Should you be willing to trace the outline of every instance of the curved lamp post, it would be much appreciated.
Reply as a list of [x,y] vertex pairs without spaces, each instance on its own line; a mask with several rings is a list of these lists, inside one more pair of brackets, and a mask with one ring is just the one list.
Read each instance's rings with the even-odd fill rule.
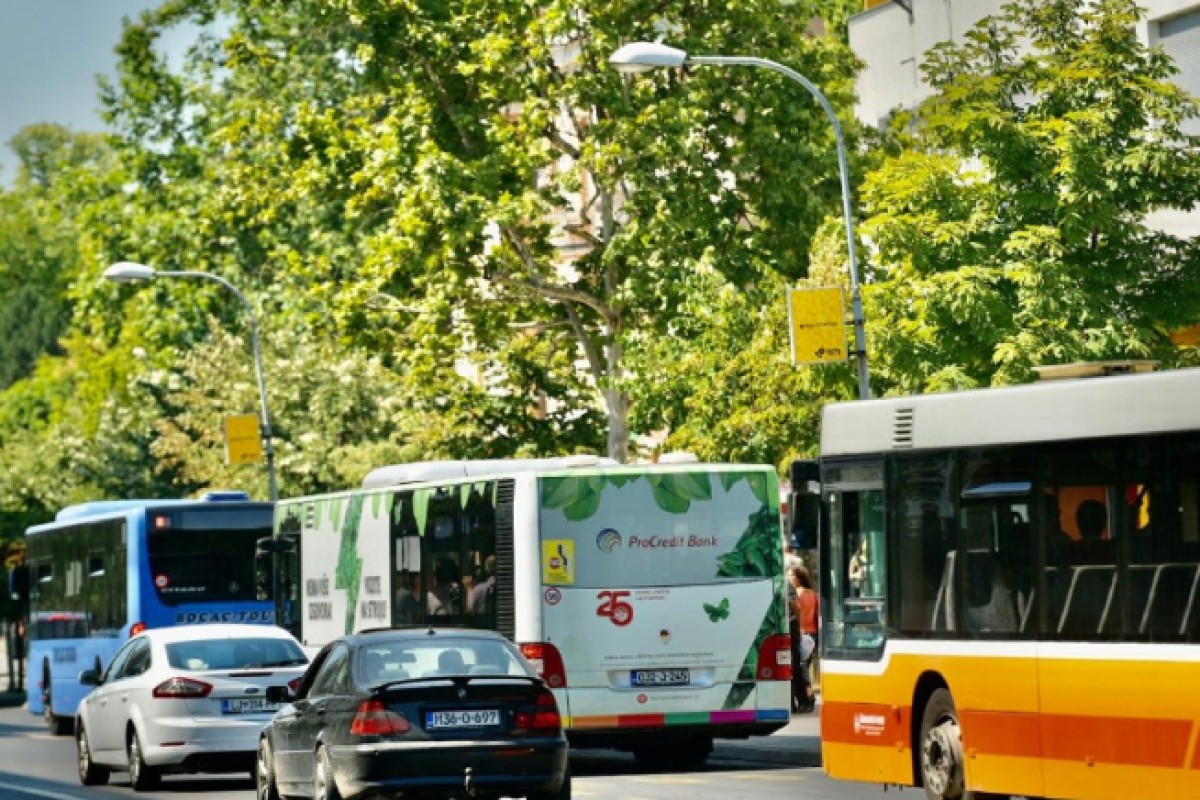
[[770,60],[755,57],[727,56],[696,56],[660,43],[639,42],[625,45],[615,51],[608,61],[618,70],[627,74],[635,74],[658,68],[677,68],[687,64],[708,65],[755,66],[773,70],[801,84],[820,104],[826,113],[835,131],[849,261],[855,349],[858,369],[859,398],[870,398],[863,308],[859,281],[846,150],[842,130],[833,108],[821,91],[805,77],[791,68]]
[[220,284],[234,294],[243,305],[250,325],[261,408],[263,447],[267,466],[270,498],[273,502],[278,499],[278,493],[270,419],[268,409],[257,322],[251,306],[243,294],[232,283],[217,275],[200,271],[158,271],[151,267],[133,262],[118,262],[107,268],[102,275],[105,279],[120,283],[127,283],[158,278],[194,278],[213,281]]

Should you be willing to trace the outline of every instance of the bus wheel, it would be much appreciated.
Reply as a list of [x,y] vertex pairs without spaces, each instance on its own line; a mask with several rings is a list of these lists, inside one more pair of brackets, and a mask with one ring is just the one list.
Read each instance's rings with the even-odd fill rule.
[[965,772],[960,728],[954,703],[950,692],[945,689],[936,689],[926,704],[922,718],[920,740],[920,764],[922,783],[929,800],[970,800],[970,794],[965,791]]
[[73,732],[73,722],[71,718],[54,714],[50,669],[47,662],[43,669],[43,687],[42,691],[43,711],[43,717],[52,736],[63,736]]

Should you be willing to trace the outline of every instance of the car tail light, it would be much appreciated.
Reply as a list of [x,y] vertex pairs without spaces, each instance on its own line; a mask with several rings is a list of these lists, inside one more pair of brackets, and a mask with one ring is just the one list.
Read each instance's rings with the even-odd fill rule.
[[411,729],[411,725],[405,716],[388,710],[382,701],[377,698],[361,702],[350,727],[350,735],[363,736],[396,735],[407,733]]
[[156,698],[199,698],[206,697],[212,690],[213,686],[206,682],[184,677],[173,677],[157,685],[152,692],[152,696]]
[[303,681],[303,675],[302,675],[291,680],[287,683],[287,686],[292,695],[295,696],[299,689]]
[[131,638],[145,631],[148,628],[144,622],[139,621],[133,624],[130,629],[130,638]]
[[553,644],[536,642],[538,643],[524,643],[519,646],[522,654],[531,664],[542,679],[551,687],[556,689],[565,688],[567,684],[565,669],[561,655],[557,648]]
[[767,637],[760,647],[758,656],[757,679],[765,681],[791,681],[793,673],[791,642],[791,637],[787,634],[774,634]]
[[534,706],[519,709],[516,714],[514,733],[525,732],[556,733],[561,730],[561,719],[555,698],[549,690],[543,688],[538,695]]

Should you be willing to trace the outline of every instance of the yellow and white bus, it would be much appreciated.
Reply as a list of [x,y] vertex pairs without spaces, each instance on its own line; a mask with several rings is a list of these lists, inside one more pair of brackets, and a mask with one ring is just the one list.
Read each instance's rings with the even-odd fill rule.
[[280,501],[276,506],[274,542],[263,549],[274,552],[277,620],[309,646],[320,646],[345,633],[373,627],[462,625],[497,630],[518,644],[554,692],[572,745],[625,749],[647,764],[701,765],[708,757],[714,738],[768,734],[788,723],[791,669],[782,563],[778,480],[771,465],[699,464],[694,457],[647,465],[621,465],[608,459],[575,455],[567,458],[421,462],[384,467],[369,473],[360,489]]
[[837,778],[922,787],[932,800],[988,795],[1115,800],[1200,798],[1200,368],[1084,379],[1044,381],[1023,386],[834,404],[824,410],[821,435],[822,744],[824,771]]

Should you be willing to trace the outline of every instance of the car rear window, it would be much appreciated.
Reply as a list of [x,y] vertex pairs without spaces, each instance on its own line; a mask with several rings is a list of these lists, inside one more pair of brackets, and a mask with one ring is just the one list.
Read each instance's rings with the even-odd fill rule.
[[166,651],[169,665],[174,669],[197,671],[250,668],[269,668],[307,665],[308,658],[300,647],[292,640],[275,638],[239,638],[235,639],[203,640],[166,644]]
[[536,676],[522,656],[509,643],[492,639],[440,638],[433,639],[373,642],[362,647],[358,668],[360,679],[369,684],[414,678],[439,677],[449,675],[490,675],[528,677]]

